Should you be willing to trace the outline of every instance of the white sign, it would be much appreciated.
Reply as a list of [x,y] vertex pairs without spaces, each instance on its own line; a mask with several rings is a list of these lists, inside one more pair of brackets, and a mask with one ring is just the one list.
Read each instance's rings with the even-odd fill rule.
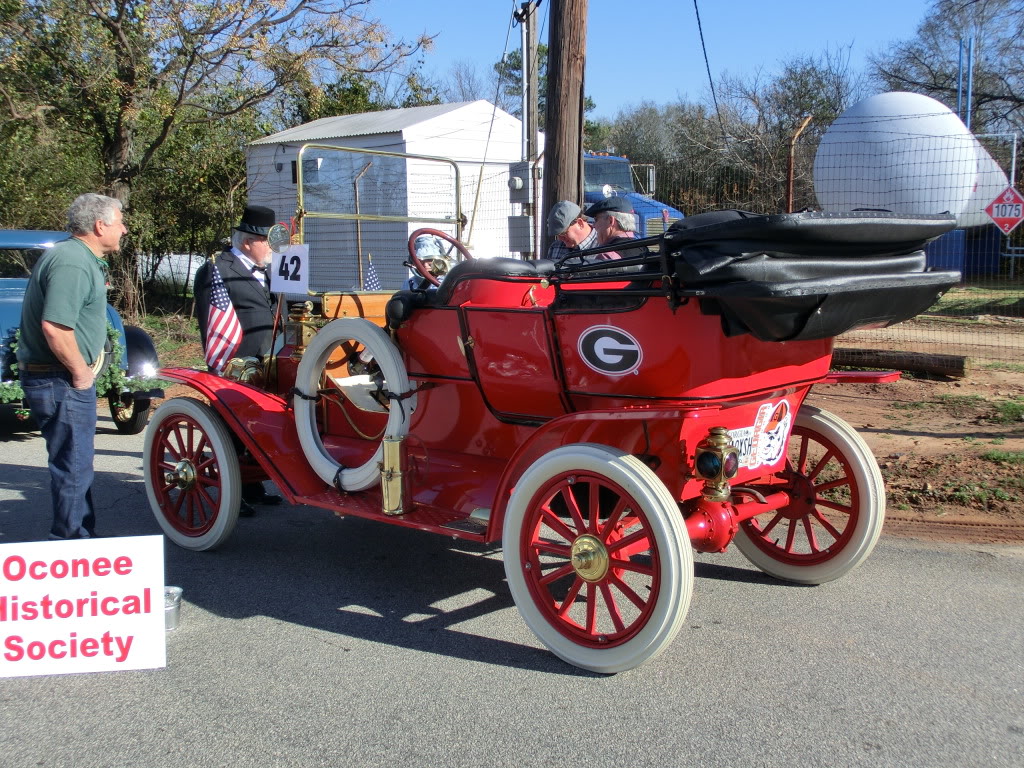
[[163,536],[130,537],[20,543],[0,545],[0,677],[8,677],[158,668],[166,666],[166,641],[163,590],[164,579]]
[[280,253],[274,253],[272,258],[271,273],[271,289],[272,293],[304,294],[308,293],[309,277],[309,251],[307,245],[290,245]]

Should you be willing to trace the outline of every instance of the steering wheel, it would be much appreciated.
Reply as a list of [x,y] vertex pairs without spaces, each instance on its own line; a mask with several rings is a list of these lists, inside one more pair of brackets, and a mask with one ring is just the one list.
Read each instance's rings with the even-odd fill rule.
[[[432,285],[439,286],[440,280],[426,266],[416,254],[414,244],[416,239],[422,235],[434,235],[449,243],[452,247],[448,253],[453,249],[457,250],[463,259],[472,260],[473,256],[459,240],[444,232],[430,228],[421,228],[411,234],[408,241],[408,249],[413,265],[419,274]],[[443,259],[447,262],[447,253]]]

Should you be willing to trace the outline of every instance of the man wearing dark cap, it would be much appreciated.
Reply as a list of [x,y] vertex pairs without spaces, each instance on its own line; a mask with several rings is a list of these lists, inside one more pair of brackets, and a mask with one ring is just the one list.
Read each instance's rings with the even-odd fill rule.
[[599,201],[588,208],[585,214],[593,219],[598,241],[601,246],[621,245],[626,246],[605,254],[604,258],[617,259],[642,255],[648,251],[644,247],[630,247],[630,241],[636,239],[636,216],[633,211],[631,203],[624,197],[612,196]]
[[573,252],[595,247],[597,243],[597,233],[583,214],[580,206],[570,200],[562,200],[554,205],[548,215],[546,222],[548,235],[554,238],[546,257],[557,261],[569,255]]
[[[233,229],[230,248],[209,260],[197,270],[194,282],[196,313],[204,348],[207,342],[207,326],[213,278],[211,266],[214,262],[236,313],[243,336],[234,357],[250,357],[267,358],[271,349],[276,298],[270,291],[267,270],[271,263],[272,253],[267,237],[270,229],[275,223],[275,212],[266,206],[248,205],[244,210],[240,223]],[[242,515],[252,514],[251,503],[277,504],[282,500],[280,496],[266,494],[261,483],[245,483],[242,490],[243,500]]]

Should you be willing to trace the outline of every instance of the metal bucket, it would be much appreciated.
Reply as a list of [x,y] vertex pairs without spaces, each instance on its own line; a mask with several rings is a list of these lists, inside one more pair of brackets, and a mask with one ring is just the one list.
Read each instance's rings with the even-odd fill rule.
[[164,591],[165,615],[165,630],[170,631],[176,629],[179,623],[181,600],[183,588],[174,586],[165,586]]

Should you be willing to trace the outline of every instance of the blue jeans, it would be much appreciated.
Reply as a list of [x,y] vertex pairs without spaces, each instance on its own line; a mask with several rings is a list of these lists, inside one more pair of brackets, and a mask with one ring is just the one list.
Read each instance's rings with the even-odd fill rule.
[[73,539],[95,537],[95,515],[92,498],[94,446],[97,417],[97,397],[94,385],[86,389],[73,389],[70,373],[34,373],[21,371],[21,383],[26,403],[45,440],[47,448],[54,516],[50,538]]

